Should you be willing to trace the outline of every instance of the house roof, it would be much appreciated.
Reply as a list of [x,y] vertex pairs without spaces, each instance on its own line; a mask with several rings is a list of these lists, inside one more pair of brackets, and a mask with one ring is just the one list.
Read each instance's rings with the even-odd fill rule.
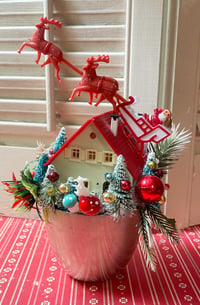
[[122,127],[125,124],[121,117],[117,118],[118,122],[118,129],[117,134],[115,137],[110,127],[111,123],[111,117],[114,112],[110,111],[97,116],[95,116],[90,119],[83,124],[63,145],[48,161],[46,165],[50,164],[64,149],[68,147],[68,146],[88,125],[93,124],[95,125],[110,146],[114,152],[118,155],[122,154],[126,161],[127,168],[131,175],[136,179],[140,176],[142,169],[144,165],[144,160],[142,156],[138,152],[136,148],[134,141],[129,140]]

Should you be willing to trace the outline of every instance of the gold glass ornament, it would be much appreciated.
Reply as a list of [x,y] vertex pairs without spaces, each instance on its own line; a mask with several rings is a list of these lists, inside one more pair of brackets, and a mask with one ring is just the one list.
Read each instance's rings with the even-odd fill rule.
[[59,191],[62,193],[68,193],[69,192],[69,188],[68,184],[64,183],[62,183],[59,187]]
[[55,188],[53,186],[49,186],[51,187],[48,187],[46,193],[48,194],[46,195],[53,196],[55,195]]
[[111,203],[115,201],[116,199],[116,197],[113,193],[108,191],[108,192],[103,193],[103,201],[107,203]]
[[149,161],[147,165],[149,168],[150,169],[155,169],[156,167],[156,162],[154,161]]
[[162,195],[159,201],[160,206],[161,205],[165,204],[166,200],[165,196],[163,195]]

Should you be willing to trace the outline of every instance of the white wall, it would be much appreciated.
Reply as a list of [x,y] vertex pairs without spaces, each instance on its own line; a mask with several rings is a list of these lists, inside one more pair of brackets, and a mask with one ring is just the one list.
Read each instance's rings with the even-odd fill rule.
[[[14,147],[0,146],[0,170],[1,168],[0,175],[0,181],[12,180],[12,173],[15,173],[17,179],[19,177],[19,173],[24,167],[26,162],[29,161],[34,160],[36,155],[36,150],[33,148],[26,148]],[[11,195],[4,191],[5,187],[1,182],[0,184],[0,215],[7,216],[33,218],[31,217],[38,218],[36,211],[34,209],[31,213],[27,212],[28,213],[17,212],[11,208],[12,204],[12,200],[13,200]]]

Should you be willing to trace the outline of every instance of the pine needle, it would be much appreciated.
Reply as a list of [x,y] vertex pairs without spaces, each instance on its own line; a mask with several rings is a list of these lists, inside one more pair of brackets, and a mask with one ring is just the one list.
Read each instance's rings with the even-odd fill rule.
[[147,213],[152,222],[157,228],[157,229],[161,231],[170,242],[174,243],[174,242],[178,243],[180,241],[180,237],[176,229],[175,220],[173,219],[168,218],[163,214],[162,214],[161,210],[152,204],[151,204],[147,206]]
[[171,135],[162,141],[156,144],[150,143],[150,151],[154,152],[156,157],[159,161],[158,167],[161,169],[167,169],[171,168],[174,164],[181,156],[182,152],[184,149],[186,144],[190,143],[191,134],[192,133],[187,130],[183,129],[179,132],[180,123],[176,126],[173,125]]
[[146,262],[147,267],[150,266],[151,270],[154,271],[156,270],[156,260],[155,249],[153,244],[153,240],[151,228],[151,223],[149,220],[148,214],[146,212],[141,206],[138,207],[140,215],[139,228],[139,240],[142,252]]

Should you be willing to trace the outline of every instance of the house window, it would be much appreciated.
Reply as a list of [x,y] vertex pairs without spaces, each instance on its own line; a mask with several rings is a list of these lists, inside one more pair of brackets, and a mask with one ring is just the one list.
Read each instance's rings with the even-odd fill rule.
[[114,160],[114,154],[111,152],[103,152],[103,156],[102,161],[103,164],[113,164]]
[[80,149],[78,148],[72,148],[71,151],[71,159],[74,160],[80,160]]
[[87,162],[96,163],[97,161],[97,151],[95,150],[86,150],[86,160]]

